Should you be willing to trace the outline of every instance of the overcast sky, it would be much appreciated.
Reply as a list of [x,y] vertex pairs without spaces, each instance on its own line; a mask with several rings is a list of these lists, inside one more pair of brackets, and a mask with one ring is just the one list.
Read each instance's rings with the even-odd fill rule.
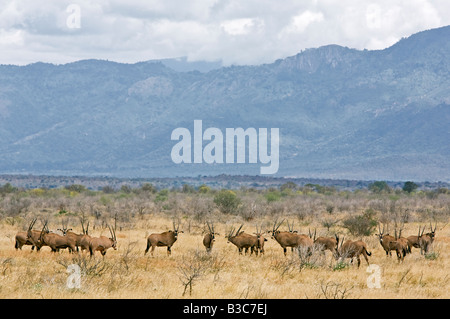
[[417,32],[450,24],[450,0],[386,0],[376,1],[354,0],[303,0],[299,1],[251,0],[125,0],[0,0],[0,64],[25,64],[41,61],[59,64],[91,58],[130,63],[147,60],[185,56],[192,61],[201,60],[214,61],[221,60],[225,65],[270,63],[277,59],[294,55],[304,49],[330,44],[337,44],[359,49],[383,49],[403,38]]

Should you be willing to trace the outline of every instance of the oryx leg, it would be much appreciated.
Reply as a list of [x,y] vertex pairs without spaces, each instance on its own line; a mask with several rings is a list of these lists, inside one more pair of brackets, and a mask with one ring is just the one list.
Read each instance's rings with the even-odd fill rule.
[[369,266],[369,262],[368,257],[366,252],[363,253],[364,258],[366,261]]

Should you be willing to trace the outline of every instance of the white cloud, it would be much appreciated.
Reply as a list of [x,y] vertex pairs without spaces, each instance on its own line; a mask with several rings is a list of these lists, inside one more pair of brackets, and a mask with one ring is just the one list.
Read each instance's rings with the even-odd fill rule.
[[8,30],[0,29],[0,45],[3,46],[21,46],[24,44],[23,31],[21,30],[16,30],[12,29]]
[[304,32],[309,25],[315,22],[319,22],[323,21],[324,17],[322,13],[323,12],[312,12],[308,10],[292,18],[292,22],[286,29],[288,33],[291,32],[300,32],[300,33]]
[[260,28],[264,26],[264,22],[260,19],[242,18],[240,19],[228,20],[221,23],[220,27],[221,26],[225,32],[231,35],[242,35],[249,34],[252,30],[255,26],[256,27]]
[[[381,49],[393,44],[399,39],[423,30],[450,24],[450,2],[446,0],[382,0],[378,1],[328,0],[285,1],[282,5],[278,2],[270,0],[174,0],[170,1],[160,0],[143,1],[139,0],[100,0],[95,2],[83,0],[1,0],[0,5],[0,64],[24,64],[39,61],[62,63],[89,58],[98,58],[131,63],[139,61],[160,58],[186,56],[190,59],[221,60],[228,64],[255,64],[266,63],[295,54],[304,49],[333,43],[360,49]],[[81,7],[81,29],[71,29],[66,26],[69,13],[65,10],[71,3]]]

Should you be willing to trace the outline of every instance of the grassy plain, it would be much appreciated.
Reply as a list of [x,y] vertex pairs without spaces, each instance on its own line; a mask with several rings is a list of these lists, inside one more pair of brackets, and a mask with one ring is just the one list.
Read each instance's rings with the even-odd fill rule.
[[[141,197],[135,207],[136,197],[129,195],[77,195],[67,193],[51,205],[47,200],[56,199],[29,196],[32,203],[27,210],[13,217],[4,215],[0,222],[0,298],[44,298],[48,299],[71,298],[193,298],[220,298],[293,299],[316,298],[346,299],[370,298],[446,299],[450,297],[450,229],[448,222],[449,194],[441,194],[435,198],[414,198],[404,195],[394,198],[397,205],[394,209],[391,200],[370,195],[350,195],[338,203],[339,197],[316,196],[312,201],[303,194],[294,194],[269,203],[260,194],[248,195],[252,200],[242,202],[245,210],[265,207],[262,213],[222,214],[211,204],[204,208],[198,203],[212,202],[212,194],[199,201],[198,194],[174,194],[168,208],[160,204],[141,207],[147,201]],[[337,264],[329,252],[315,252],[307,262],[289,250],[286,258],[277,242],[266,235],[265,252],[263,256],[239,255],[236,247],[226,240],[225,235],[230,227],[244,224],[243,230],[252,234],[257,223],[270,230],[276,218],[295,221],[299,233],[308,233],[308,229],[316,229],[319,236],[339,233],[349,239],[363,239],[373,255],[369,258],[370,263],[380,266],[380,288],[368,288],[368,279],[372,278],[363,258],[359,270],[355,264]],[[126,217],[118,219],[117,235],[118,250],[109,249],[104,258],[97,253],[92,259],[88,253],[69,254],[67,250],[53,254],[47,246],[39,252],[32,251],[29,245],[20,250],[14,249],[14,239],[17,232],[26,229],[32,216],[50,217],[50,229],[59,228],[61,220],[68,219],[74,232],[82,232],[78,220],[82,210],[91,222],[90,234],[110,236],[104,220],[112,223],[111,212],[127,212]],[[344,219],[369,207],[375,211],[378,221],[390,218],[389,211],[382,208],[382,201],[392,212],[409,210],[408,222],[404,223],[403,236],[416,235],[419,226],[429,225],[430,215],[437,221],[437,232],[431,253],[426,258],[414,247],[412,254],[407,255],[403,263],[398,263],[395,254],[387,258],[375,234],[354,237],[341,225]],[[164,247],[157,248],[153,256],[144,254],[148,234],[170,230],[174,216],[180,219],[182,232],[172,248],[172,255],[168,256]],[[217,236],[212,252],[207,254],[202,244],[206,220],[214,220]],[[81,287],[69,288],[67,282],[71,274],[68,270],[70,264],[79,264],[81,271]],[[305,205],[295,210],[293,200],[309,202],[306,216],[301,212]],[[332,218],[335,223],[325,228],[327,218]],[[157,194],[153,194],[147,200],[153,203]],[[62,215],[60,202],[66,206]],[[287,230],[286,222],[279,229]],[[336,208],[330,213],[330,203]],[[35,229],[42,227],[38,220]],[[100,218],[97,209],[104,213]]]

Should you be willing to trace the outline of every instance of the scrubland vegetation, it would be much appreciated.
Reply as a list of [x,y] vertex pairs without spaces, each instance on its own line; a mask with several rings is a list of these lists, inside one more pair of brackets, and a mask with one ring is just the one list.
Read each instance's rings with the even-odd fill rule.
[[[180,189],[158,189],[148,183],[138,188],[123,186],[119,189],[104,187],[102,191],[92,191],[79,184],[57,189],[19,189],[8,184],[0,186],[0,298],[335,298],[450,298],[450,228],[448,224],[450,213],[450,191],[444,188],[424,191],[409,186],[405,189],[392,189],[379,183],[367,189],[348,191],[314,185],[300,187],[293,183],[285,183],[281,187],[262,190],[247,188],[236,189],[212,189],[205,185],[196,188],[186,184]],[[369,262],[380,267],[380,288],[369,288],[367,282],[371,275],[364,260],[359,268],[348,259],[337,262],[329,251],[321,252],[315,249],[310,257],[289,249],[285,257],[279,244],[266,233],[265,255],[239,255],[236,247],[224,238],[230,228],[243,225],[242,230],[250,234],[254,233],[257,225],[266,231],[272,230],[275,220],[283,221],[279,230],[287,230],[287,221],[302,235],[316,230],[317,236],[332,236],[336,234],[347,239],[361,239],[366,243],[370,252]],[[37,219],[34,229],[41,230],[44,221],[48,221],[50,230],[55,230],[65,223],[77,233],[82,233],[80,218],[90,223],[89,234],[93,236],[110,236],[108,225],[116,225],[118,250],[109,249],[104,257],[97,253],[91,259],[87,251],[71,254],[66,249],[53,254],[45,245],[38,253],[28,245],[15,250],[15,234],[20,231],[26,231],[33,217]],[[376,235],[379,225],[383,225],[393,233],[394,225],[403,225],[402,236],[417,235],[419,226],[428,228],[437,225],[435,240],[430,251],[422,255],[417,247],[399,263],[395,255],[387,257]],[[181,232],[168,257],[166,247],[157,247],[154,256],[144,254],[148,235],[170,230],[174,220],[180,223]],[[213,222],[217,235],[212,251],[207,253],[201,241],[207,230],[206,222]],[[67,282],[70,275],[67,268],[74,263],[81,268],[81,287],[69,289]]]

